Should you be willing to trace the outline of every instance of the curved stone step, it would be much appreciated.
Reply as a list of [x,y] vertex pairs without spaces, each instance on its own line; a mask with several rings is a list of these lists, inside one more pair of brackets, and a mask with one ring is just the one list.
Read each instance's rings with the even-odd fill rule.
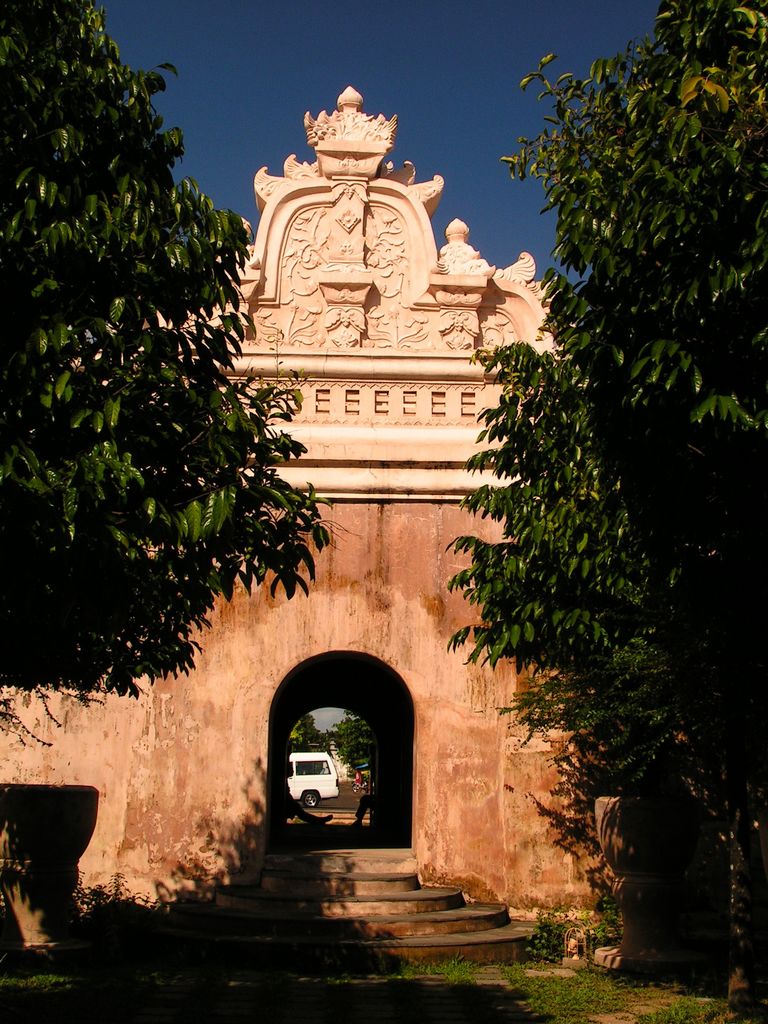
[[436,935],[367,939],[344,939],[314,936],[212,935],[209,931],[166,928],[166,934],[204,945],[213,952],[220,950],[230,960],[236,958],[245,963],[257,962],[261,965],[294,966],[299,962],[304,970],[314,966],[344,966],[350,969],[380,968],[403,962],[434,963],[460,956],[471,962],[480,963],[518,962],[526,959],[526,948],[535,927],[531,922],[513,921],[502,927],[471,933],[464,932]]
[[284,894],[293,898],[332,895],[365,895],[374,894],[379,898],[395,892],[413,891],[421,889],[417,873],[406,874],[402,873],[385,874],[381,873],[362,872],[351,874],[336,872],[320,875],[302,875],[296,872],[273,869],[266,869],[262,872],[260,887],[264,892]]
[[329,917],[343,916],[350,917],[376,917],[384,915],[414,914],[452,909],[465,905],[461,889],[453,887],[433,887],[412,891],[384,893],[368,893],[364,895],[328,895],[320,897],[294,897],[281,893],[272,893],[253,886],[219,886],[216,892],[216,905],[262,915],[298,912],[305,914]]
[[275,852],[268,853],[265,858],[264,871],[278,870],[297,875],[311,875],[337,873],[347,874],[358,873],[379,873],[392,874],[399,873],[412,874],[417,872],[417,863],[413,850],[401,848],[378,848],[362,849],[357,848],[344,850],[313,849],[297,851]]
[[458,933],[469,933],[502,927],[510,922],[506,907],[500,904],[473,904],[455,909],[428,913],[371,917],[320,917],[305,913],[287,913],[282,915],[262,916],[209,904],[182,903],[171,906],[169,913],[169,924],[174,930],[196,932],[204,929],[217,936],[249,936],[264,935],[288,938],[292,936],[346,939],[379,939]]
[[229,959],[238,954],[244,962],[294,967],[340,965],[348,969],[370,969],[404,961],[433,962],[459,955],[476,962],[524,960],[533,925],[529,922],[511,921],[503,904],[466,904],[460,888],[448,886],[420,888],[413,851],[401,849],[314,850],[269,853],[258,885],[237,882],[219,887],[213,904],[178,904],[170,908],[165,933],[188,942],[205,945],[211,951],[221,949]]

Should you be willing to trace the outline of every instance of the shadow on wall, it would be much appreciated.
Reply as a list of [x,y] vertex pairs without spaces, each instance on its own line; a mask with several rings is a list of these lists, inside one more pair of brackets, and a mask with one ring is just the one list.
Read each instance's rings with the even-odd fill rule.
[[245,882],[258,878],[266,846],[266,808],[263,795],[266,791],[266,768],[258,758],[251,774],[241,789],[247,806],[239,820],[231,822],[216,821],[212,819],[199,821],[193,832],[199,836],[199,850],[178,863],[171,873],[170,882],[157,881],[155,887],[157,898],[165,904],[179,899],[204,901],[212,899],[216,886],[236,877]]

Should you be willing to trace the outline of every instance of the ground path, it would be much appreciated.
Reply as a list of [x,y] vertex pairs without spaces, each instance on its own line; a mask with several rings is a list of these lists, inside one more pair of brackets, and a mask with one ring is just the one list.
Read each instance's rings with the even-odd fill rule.
[[[234,970],[221,976],[215,985],[201,989],[199,977],[193,972],[184,972],[165,987],[134,1017],[134,1024],[177,1024],[204,1021],[208,1024],[386,1024],[539,1024],[544,1020],[532,1012],[498,966],[478,968],[472,984],[451,984],[441,976],[429,975],[406,978],[392,978],[377,976],[333,980],[311,977],[276,977],[255,971]],[[595,1018],[594,1024],[635,1024],[639,1014],[650,1007],[637,1007],[623,1013]],[[571,975],[571,971],[553,969],[545,973]]]
[[497,967],[479,968],[472,985],[450,984],[440,976],[421,976],[408,979],[380,977],[345,978],[338,981],[308,977],[295,977],[276,986],[268,977],[255,971],[234,971],[212,990],[202,992],[193,972],[184,972],[155,996],[134,1018],[135,1024],[179,1024],[183,1022],[202,1020],[215,1024],[373,1024],[501,1024],[508,1022],[527,1024],[542,1020],[527,1009]]

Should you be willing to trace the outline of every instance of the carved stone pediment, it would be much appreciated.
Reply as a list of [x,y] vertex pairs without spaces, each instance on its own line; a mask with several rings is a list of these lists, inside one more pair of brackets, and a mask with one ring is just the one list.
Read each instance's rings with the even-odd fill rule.
[[257,327],[251,345],[278,348],[285,354],[352,347],[368,352],[370,358],[396,350],[423,355],[469,351],[487,344],[483,325],[493,323],[492,338],[534,338],[543,314],[532,257],[525,253],[514,263],[498,271],[469,242],[469,227],[456,218],[446,228],[446,241],[438,253],[430,221],[442,194],[444,180],[437,174],[429,181],[417,182],[414,165],[407,160],[397,169],[383,158],[394,146],[398,118],[363,113],[361,95],[350,86],[339,96],[336,111],[304,116],[308,142],[317,159],[302,161],[293,153],[286,158],[282,176],[270,174],[265,166],[256,173],[254,185],[261,217],[250,263],[243,278],[243,297]]

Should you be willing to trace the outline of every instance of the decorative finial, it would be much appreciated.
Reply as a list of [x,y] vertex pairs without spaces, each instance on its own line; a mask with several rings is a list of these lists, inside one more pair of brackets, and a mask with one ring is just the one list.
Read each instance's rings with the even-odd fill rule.
[[466,223],[457,218],[449,223],[445,230],[447,244],[441,248],[437,265],[437,272],[447,274],[481,274],[488,277],[494,273],[496,268],[491,266],[467,241],[469,234],[469,229]]
[[363,96],[350,85],[338,97],[336,110],[330,115],[322,110],[315,119],[308,111],[304,118],[308,145],[316,150],[320,176],[329,178],[346,177],[373,179],[378,173],[383,156],[393,148],[397,125],[397,116],[386,119],[382,114],[373,117],[362,112]]
[[362,95],[350,85],[339,95],[337,102],[337,108],[340,112],[349,111],[361,112],[363,101]]
[[448,242],[460,241],[466,243],[469,235],[469,229],[466,223],[455,217],[448,225],[445,230],[445,236]]

